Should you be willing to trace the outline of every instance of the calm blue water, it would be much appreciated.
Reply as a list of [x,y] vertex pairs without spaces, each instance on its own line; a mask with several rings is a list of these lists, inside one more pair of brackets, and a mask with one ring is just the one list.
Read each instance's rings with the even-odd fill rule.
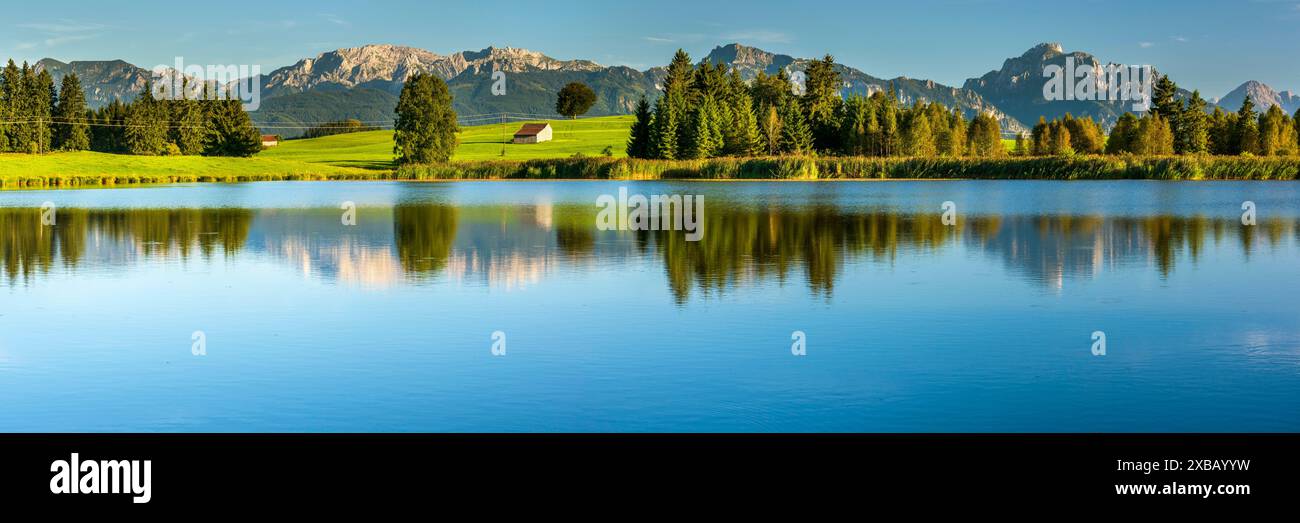
[[[1259,182],[980,182],[719,183],[651,182],[276,183],[0,193],[0,431],[1299,431],[1300,418],[1300,184]],[[704,240],[686,243],[681,232],[616,232],[595,228],[596,198],[621,187],[634,194],[703,194]],[[806,332],[807,356],[791,355],[792,331]],[[957,205],[957,225],[942,224],[940,205],[947,200]],[[1255,202],[1258,225],[1241,225],[1242,201]],[[340,203],[356,203],[357,225],[342,226]],[[40,205],[57,205],[56,226],[41,226]],[[1093,331],[1106,332],[1107,355],[1092,355]],[[506,355],[492,356],[493,331],[506,333]],[[191,354],[195,331],[206,335],[206,356]]]

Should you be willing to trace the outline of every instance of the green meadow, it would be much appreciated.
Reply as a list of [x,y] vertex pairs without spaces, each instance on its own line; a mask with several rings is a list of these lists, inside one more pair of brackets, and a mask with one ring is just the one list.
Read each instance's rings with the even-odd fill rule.
[[[186,156],[138,156],[89,152],[62,152],[39,155],[0,153],[0,188],[61,187],[162,183],[351,179],[390,179],[395,177],[392,131],[371,131],[299,140],[287,140],[250,158]],[[453,163],[470,163],[567,158],[575,155],[602,156],[607,147],[614,157],[623,157],[632,115],[549,121],[553,128],[553,141],[536,144],[508,144],[516,130],[526,122],[512,122],[463,127]]]
[[[251,158],[184,156],[137,156],[87,152],[54,153],[41,155],[0,153],[0,188],[70,187],[203,182],[396,179],[403,180],[480,179],[884,179],[929,178],[1014,179],[1246,179],[1293,180],[1300,178],[1300,159],[1288,157],[1267,158],[1198,156],[1172,157],[1096,156],[1057,157],[947,158],[783,157],[663,161],[627,159],[624,150],[632,116],[618,116],[552,121],[553,141],[536,144],[508,144],[513,134],[526,121],[462,127],[459,146],[450,165],[396,167],[392,160],[392,131],[374,131],[286,141]],[[1010,148],[1013,140],[1003,141]]]
[[[569,157],[578,154],[589,156],[602,156],[607,146],[614,157],[626,156],[625,147],[633,117],[629,115],[568,120],[548,120],[554,130],[552,141],[535,144],[510,144],[514,132],[527,122],[522,121],[463,127],[459,135],[459,143],[452,161],[523,160]],[[286,141],[259,154],[260,158],[281,159],[369,169],[392,169],[393,145],[392,131],[384,130],[336,135],[312,139]]]

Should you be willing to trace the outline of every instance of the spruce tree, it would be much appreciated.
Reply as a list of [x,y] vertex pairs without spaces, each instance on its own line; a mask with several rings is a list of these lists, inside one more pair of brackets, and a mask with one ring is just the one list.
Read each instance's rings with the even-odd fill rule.
[[1256,115],[1254,109],[1254,103],[1248,94],[1244,99],[1241,107],[1237,113],[1237,125],[1234,132],[1235,154],[1258,154],[1259,135]]
[[1115,154],[1130,153],[1134,152],[1133,145],[1138,128],[1138,119],[1131,113],[1126,112],[1118,119],[1116,124],[1112,129],[1106,144],[1105,152],[1109,154]]
[[757,154],[761,146],[761,141],[757,119],[753,111],[753,103],[748,93],[744,90],[739,90],[733,94],[733,105],[731,109],[731,123],[725,130],[725,154],[745,157]]
[[1202,99],[1199,90],[1193,92],[1192,97],[1188,100],[1180,118],[1182,130],[1182,142],[1179,151],[1184,154],[1200,154],[1209,151],[1209,140],[1208,136],[1209,128],[1205,111],[1206,101]]
[[679,128],[677,114],[669,95],[665,93],[656,103],[651,129],[651,149],[650,153],[652,158],[672,160],[678,157],[678,141]]
[[153,96],[152,82],[147,82],[144,90],[128,108],[125,120],[125,128],[124,132],[127,150],[130,154],[141,155],[161,155],[165,150],[168,127],[168,116],[162,103]]
[[176,145],[182,155],[193,155],[202,154],[209,137],[211,123],[207,117],[205,106],[208,102],[192,98],[188,86],[188,79],[184,79],[180,100],[173,100],[170,105],[172,113],[171,118],[172,123],[169,140]]
[[9,124],[7,122],[18,120],[18,105],[21,94],[21,75],[13,60],[9,59],[0,76],[0,152],[14,150],[11,144],[12,136],[17,133],[17,123]]
[[61,150],[74,151],[86,150],[90,148],[90,130],[86,117],[87,111],[84,92],[78,77],[74,72],[63,76],[56,115],[56,148]]
[[790,98],[781,109],[781,149],[784,154],[803,155],[811,152],[813,145],[813,135],[805,119],[804,114],[797,99]]
[[650,151],[652,117],[649,103],[643,95],[637,105],[635,112],[635,121],[630,131],[630,135],[626,150],[628,156],[632,158],[651,158]]
[[782,145],[781,137],[783,132],[782,123],[778,106],[769,104],[760,107],[760,130],[762,134],[764,152],[768,155],[774,155],[780,152]]
[[801,105],[807,118],[807,122],[814,135],[815,146],[816,150],[827,151],[838,149],[838,123],[835,119],[840,112],[841,100],[839,94],[841,81],[840,74],[836,71],[833,57],[827,53],[821,60],[814,60],[806,67],[805,92],[801,100]]

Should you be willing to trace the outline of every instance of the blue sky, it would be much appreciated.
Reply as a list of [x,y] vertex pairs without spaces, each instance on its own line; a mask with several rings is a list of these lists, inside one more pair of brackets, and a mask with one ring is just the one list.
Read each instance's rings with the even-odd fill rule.
[[1219,97],[1245,80],[1260,80],[1280,90],[1300,90],[1300,0],[1027,2],[1008,0],[914,0],[881,2],[735,1],[584,2],[559,0],[382,2],[277,0],[260,2],[184,2],[99,2],[27,2],[8,10],[15,15],[0,20],[0,56],[32,61],[46,57],[68,60],[122,59],[143,67],[172,63],[178,54],[191,64],[260,64],[265,72],[335,48],[381,43],[416,46],[443,54],[495,45],[530,48],[560,59],[586,58],[608,65],[628,65],[640,69],[665,63],[679,46],[698,58],[716,45],[737,42],[795,56],[816,56],[829,52],[839,61],[883,78],[904,75],[958,86],[1042,41],[1059,41],[1068,50],[1086,50],[1106,61],[1155,65],[1185,87],[1201,89],[1208,97]]

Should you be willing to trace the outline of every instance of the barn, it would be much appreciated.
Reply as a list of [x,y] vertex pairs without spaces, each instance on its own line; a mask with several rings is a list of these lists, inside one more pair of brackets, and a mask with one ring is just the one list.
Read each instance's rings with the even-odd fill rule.
[[522,126],[513,136],[513,143],[519,144],[538,143],[552,140],[552,127],[547,123],[529,123]]

